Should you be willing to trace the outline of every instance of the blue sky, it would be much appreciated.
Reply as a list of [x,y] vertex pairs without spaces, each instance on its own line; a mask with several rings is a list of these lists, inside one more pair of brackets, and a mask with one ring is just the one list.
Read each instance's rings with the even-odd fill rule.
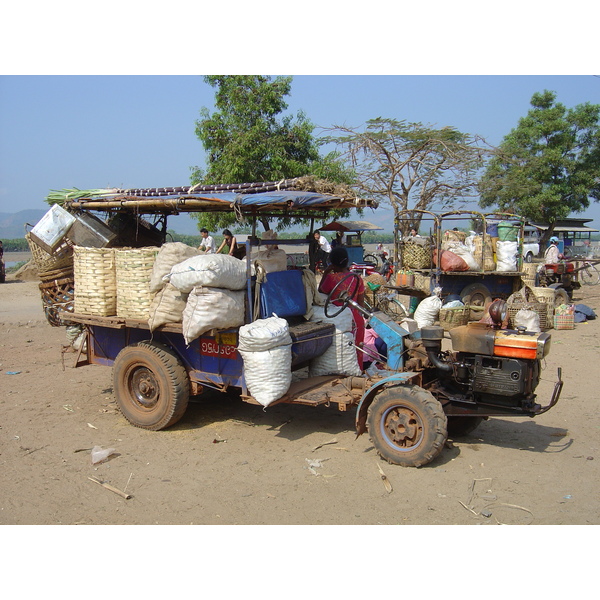
[[[46,208],[44,198],[51,189],[115,187],[123,188],[189,185],[190,166],[205,164],[203,149],[193,130],[201,107],[213,108],[214,91],[200,76],[60,75],[0,75],[0,212],[14,212],[27,208]],[[544,76],[438,76],[432,75],[402,76],[360,76],[295,75],[288,103],[292,113],[302,110],[317,127],[327,127],[337,124],[360,126],[368,119],[380,116],[442,126],[450,125],[468,133],[481,135],[496,146],[528,111],[532,94],[547,89],[557,92],[557,99],[569,107],[585,102],[600,103],[600,78],[592,75]],[[600,205],[594,204],[582,216],[595,219],[596,229],[600,224]]]

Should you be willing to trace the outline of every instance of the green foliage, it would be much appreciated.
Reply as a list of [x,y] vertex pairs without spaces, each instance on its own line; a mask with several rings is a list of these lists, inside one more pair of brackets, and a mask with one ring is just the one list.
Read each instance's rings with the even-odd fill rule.
[[[455,207],[455,203],[476,193],[477,170],[483,165],[483,156],[487,151],[481,144],[481,139],[461,132],[451,127],[434,128],[420,124],[384,118],[368,120],[363,130],[338,126],[331,128],[331,134],[325,141],[337,143],[345,149],[343,156],[355,170],[361,195],[376,199],[393,207],[397,222],[399,212],[409,210],[428,210]],[[421,219],[416,212],[413,218],[398,224],[405,235],[413,225],[418,228]]]
[[[288,107],[284,98],[290,94],[292,77],[244,76],[206,76],[204,81],[215,88],[215,112],[211,113],[206,107],[201,109],[201,118],[196,123],[196,133],[207,152],[207,169],[192,168],[191,183],[215,184],[275,181],[309,175],[342,183],[352,183],[352,176],[334,152],[322,157],[319,152],[319,143],[313,136],[314,127],[302,111],[295,116],[282,114]],[[233,212],[223,213],[198,215],[199,225],[215,232],[236,222]],[[283,228],[290,223],[282,223]]]
[[2,240],[3,244],[3,248],[4,252],[29,252],[30,249],[26,239],[24,238],[19,238],[15,239],[8,239]]
[[582,104],[570,109],[557,102],[555,92],[546,91],[532,95],[530,112],[519,120],[518,126],[505,137],[496,154],[490,162],[480,182],[481,207],[497,206],[501,210],[520,214],[529,220],[551,225],[543,238],[548,238],[552,233],[554,223],[569,216],[570,212],[580,212],[589,206],[590,199],[600,200],[600,130],[599,125],[600,105]]

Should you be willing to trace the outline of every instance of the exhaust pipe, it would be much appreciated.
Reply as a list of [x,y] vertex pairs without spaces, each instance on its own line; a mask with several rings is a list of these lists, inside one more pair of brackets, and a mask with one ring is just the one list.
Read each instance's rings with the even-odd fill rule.
[[428,358],[435,368],[445,374],[449,374],[453,373],[453,364],[445,362],[439,358],[441,351],[442,340],[444,336],[444,331],[443,327],[427,326],[420,329],[421,340],[426,350]]

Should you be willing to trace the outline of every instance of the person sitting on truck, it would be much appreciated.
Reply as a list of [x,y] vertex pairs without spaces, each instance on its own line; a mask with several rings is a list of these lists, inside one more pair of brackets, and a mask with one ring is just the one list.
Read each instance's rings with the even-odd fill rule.
[[339,246],[343,246],[344,244],[344,235],[342,231],[337,231],[335,237],[331,242],[331,247],[332,249]]
[[216,252],[233,256],[237,248],[237,243],[235,238],[229,229],[224,229],[223,232],[224,239],[219,247]]
[[198,250],[205,252],[207,254],[211,254],[216,253],[216,244],[213,237],[209,235],[207,228],[203,228],[200,230],[202,238],[201,242],[198,248]]
[[546,250],[544,254],[544,260],[546,264],[554,264],[558,263],[560,259],[565,257],[561,254],[557,245],[559,241],[558,237],[552,236],[550,239],[550,245]]
[[[345,247],[335,247],[329,255],[330,263],[326,268],[318,288],[320,293],[329,294],[339,282],[350,274],[348,253]],[[355,344],[358,348],[357,355],[359,367],[363,370],[363,355],[362,346],[364,341],[365,331],[365,321],[361,313],[354,307],[350,306],[354,322],[354,332]],[[365,285],[361,277],[348,277],[344,283],[340,286],[336,292],[336,298],[344,289],[350,293],[354,293],[353,298],[359,305],[364,306]],[[337,306],[341,305],[340,301],[333,298],[332,303]]]

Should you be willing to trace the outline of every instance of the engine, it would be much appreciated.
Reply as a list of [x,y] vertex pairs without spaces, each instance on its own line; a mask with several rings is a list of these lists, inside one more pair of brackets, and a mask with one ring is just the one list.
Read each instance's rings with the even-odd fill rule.
[[550,352],[550,334],[521,331],[499,330],[483,324],[473,323],[468,325],[455,328],[450,331],[453,352],[442,353],[441,346],[444,332],[442,327],[425,327],[421,329],[421,338],[437,377],[437,390],[450,399],[462,398],[467,402],[528,410],[534,404],[535,390],[540,380],[541,360]]

